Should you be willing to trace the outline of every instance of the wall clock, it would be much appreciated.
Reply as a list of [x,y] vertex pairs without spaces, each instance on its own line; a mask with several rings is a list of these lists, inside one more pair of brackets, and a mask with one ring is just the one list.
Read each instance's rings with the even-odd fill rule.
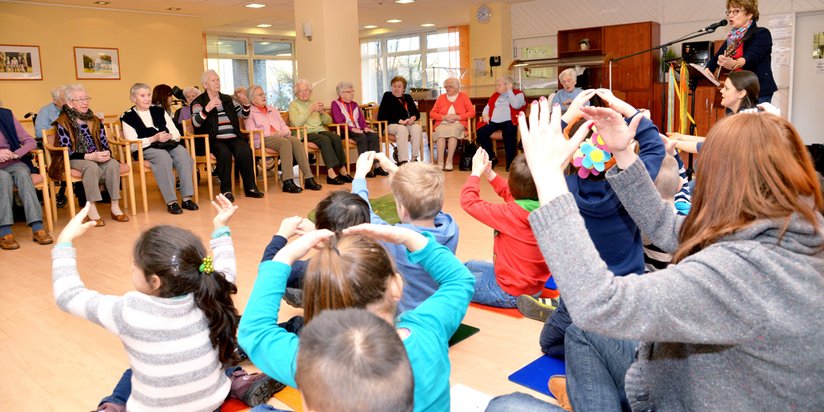
[[492,11],[488,5],[482,4],[484,5],[479,6],[476,12],[476,20],[480,23],[488,23],[491,19],[492,15]]

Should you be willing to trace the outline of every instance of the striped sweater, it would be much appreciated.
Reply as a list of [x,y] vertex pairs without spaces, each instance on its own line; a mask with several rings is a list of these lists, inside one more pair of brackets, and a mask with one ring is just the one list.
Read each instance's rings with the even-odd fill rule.
[[[77,271],[76,250],[69,244],[61,243],[52,250],[54,295],[58,305],[62,310],[87,319],[118,335],[126,349],[133,374],[131,381],[132,391],[126,408],[131,411],[213,411],[219,408],[229,394],[230,382],[224,373],[217,351],[210,343],[208,321],[195,303],[193,294],[170,298],[160,298],[133,291],[121,296],[102,295],[85,287]],[[211,240],[215,270],[223,273],[234,284],[236,269],[235,254],[231,238],[225,235]]]

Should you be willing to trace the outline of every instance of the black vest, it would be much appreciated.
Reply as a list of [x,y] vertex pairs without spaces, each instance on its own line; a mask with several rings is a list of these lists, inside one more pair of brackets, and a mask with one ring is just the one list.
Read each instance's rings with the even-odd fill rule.
[[163,108],[156,106],[150,106],[149,111],[152,121],[154,127],[147,127],[137,113],[135,108],[133,107],[122,115],[121,114],[120,120],[133,128],[136,132],[139,138],[147,138],[153,136],[159,132],[169,132],[166,124],[165,115],[165,111]]

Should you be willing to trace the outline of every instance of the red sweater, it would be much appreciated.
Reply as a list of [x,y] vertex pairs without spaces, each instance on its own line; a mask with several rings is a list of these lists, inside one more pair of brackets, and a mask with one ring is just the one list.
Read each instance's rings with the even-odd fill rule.
[[456,101],[453,103],[448,100],[446,94],[443,94],[439,96],[430,113],[430,117],[435,120],[434,127],[437,127],[442,121],[444,116],[448,113],[451,106],[454,106],[456,114],[460,116],[459,122],[466,128],[468,129],[468,119],[475,117],[475,108],[467,94],[459,91]]
[[528,220],[529,212],[516,203],[509,190],[507,180],[497,175],[490,185],[506,203],[491,203],[480,199],[479,177],[470,175],[461,191],[461,205],[464,210],[480,222],[494,229],[493,258],[496,279],[500,287],[506,292],[514,296],[525,294],[533,295],[542,291],[550,274]]

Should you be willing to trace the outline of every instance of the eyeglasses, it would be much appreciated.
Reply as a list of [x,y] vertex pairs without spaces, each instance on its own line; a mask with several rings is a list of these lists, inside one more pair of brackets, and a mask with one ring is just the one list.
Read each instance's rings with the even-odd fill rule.
[[74,102],[89,102],[91,99],[91,97],[86,97],[84,98],[78,98],[70,99]]
[[732,17],[736,16],[742,11],[744,11],[741,9],[729,9],[731,10],[726,10],[725,13],[726,16],[732,16]]

